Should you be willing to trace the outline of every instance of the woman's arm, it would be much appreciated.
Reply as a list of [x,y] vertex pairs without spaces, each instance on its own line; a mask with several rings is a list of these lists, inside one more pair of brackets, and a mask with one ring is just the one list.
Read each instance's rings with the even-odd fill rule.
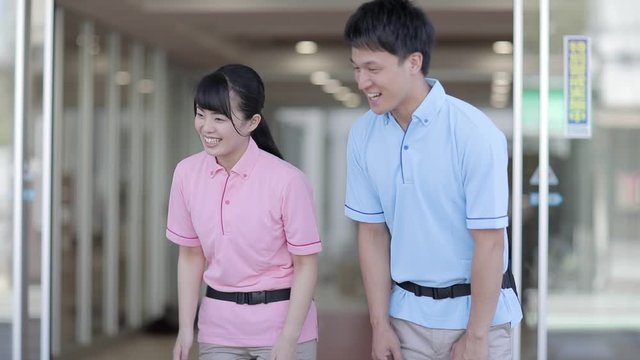
[[194,339],[194,324],[200,293],[200,288],[205,265],[205,259],[201,246],[194,247],[180,246],[178,262],[178,293],[179,315],[179,333],[174,347],[173,360],[187,360],[189,355],[189,351]]
[[276,344],[273,349],[271,358],[279,360],[294,359],[298,339],[300,335],[303,324],[307,317],[314,293],[317,279],[318,265],[317,254],[309,255],[293,255],[294,271],[293,280],[289,308],[285,324],[281,334]]

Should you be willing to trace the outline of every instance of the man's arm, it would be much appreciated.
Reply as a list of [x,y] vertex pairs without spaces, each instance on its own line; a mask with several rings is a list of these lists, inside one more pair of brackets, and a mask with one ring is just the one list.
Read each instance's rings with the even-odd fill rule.
[[472,264],[471,285],[471,307],[469,321],[465,335],[454,345],[453,359],[463,358],[476,359],[486,359],[488,355],[488,335],[495,312],[501,287],[503,270],[504,229],[471,230],[475,246]]
[[385,223],[359,223],[358,230],[358,237],[359,257],[363,281],[367,299],[373,335],[373,343],[372,356],[374,360],[386,360],[390,354],[394,360],[401,360],[400,347],[398,339],[391,326],[389,315],[389,300],[392,283],[390,272],[390,236]]

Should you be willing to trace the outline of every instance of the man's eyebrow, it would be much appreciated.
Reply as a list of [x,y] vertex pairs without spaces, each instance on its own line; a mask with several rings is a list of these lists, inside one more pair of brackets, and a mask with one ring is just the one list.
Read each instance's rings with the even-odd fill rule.
[[[370,60],[366,61],[360,65],[357,66],[361,66],[376,65],[379,64],[374,60]],[[356,65],[354,61],[350,59],[351,63],[354,65]]]

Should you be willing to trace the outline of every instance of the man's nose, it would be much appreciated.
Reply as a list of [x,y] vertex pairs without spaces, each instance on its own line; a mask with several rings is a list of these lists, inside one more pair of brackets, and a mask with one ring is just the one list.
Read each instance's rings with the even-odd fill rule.
[[371,82],[369,77],[365,74],[361,73],[356,75],[356,80],[358,87],[361,91],[363,91],[370,86]]

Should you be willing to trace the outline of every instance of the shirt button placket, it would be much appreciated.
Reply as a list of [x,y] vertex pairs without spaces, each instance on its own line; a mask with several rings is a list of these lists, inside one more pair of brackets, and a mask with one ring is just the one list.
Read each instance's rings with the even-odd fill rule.
[[402,147],[402,161],[403,165],[402,167],[404,182],[407,183],[412,183],[411,158],[410,145],[408,145],[405,141],[405,143]]

